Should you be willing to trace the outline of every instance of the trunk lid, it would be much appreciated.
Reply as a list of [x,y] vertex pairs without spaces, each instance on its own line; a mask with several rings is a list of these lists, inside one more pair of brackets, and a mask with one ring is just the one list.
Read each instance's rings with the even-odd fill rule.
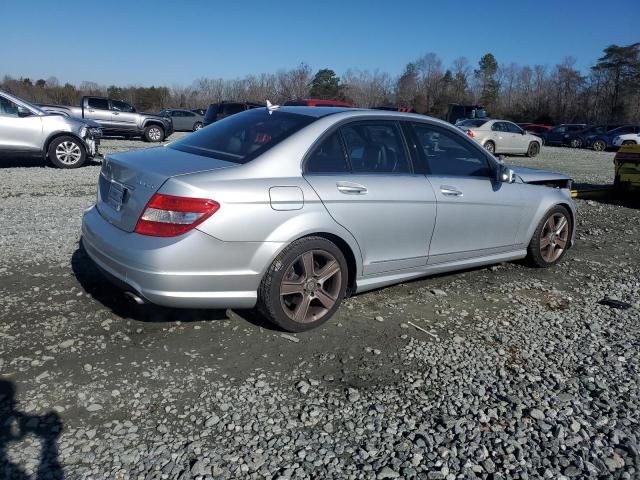
[[100,173],[96,205],[101,215],[113,225],[127,232],[132,232],[142,212],[151,198],[170,177],[237,166],[235,163],[192,154],[165,147],[154,148],[110,155],[104,159]]

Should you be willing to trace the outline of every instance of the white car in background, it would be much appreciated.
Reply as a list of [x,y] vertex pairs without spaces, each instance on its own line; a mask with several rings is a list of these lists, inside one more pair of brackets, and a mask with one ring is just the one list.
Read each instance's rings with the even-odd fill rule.
[[523,154],[529,157],[535,157],[540,151],[543,142],[541,138],[530,134],[512,122],[504,120],[478,119],[469,119],[458,123],[456,125],[484,147],[485,149],[494,154]]
[[613,146],[618,147],[625,145],[631,145],[640,144],[640,133],[627,133],[629,134],[619,135],[614,137],[612,141]]

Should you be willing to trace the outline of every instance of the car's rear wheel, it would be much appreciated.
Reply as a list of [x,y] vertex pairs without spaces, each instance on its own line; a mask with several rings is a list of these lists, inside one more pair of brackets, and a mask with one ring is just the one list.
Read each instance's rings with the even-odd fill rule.
[[331,318],[337,310],[345,294],[348,281],[348,269],[346,260],[341,250],[333,243],[325,238],[312,236],[303,238],[292,243],[275,259],[264,276],[258,294],[258,308],[266,318],[283,329],[292,332],[301,332],[317,327]]
[[76,138],[69,136],[63,136],[55,139],[49,144],[47,155],[49,160],[55,167],[67,169],[78,168],[86,162],[87,154],[83,144]]
[[533,157],[537,156],[540,150],[540,145],[536,142],[531,142],[529,145],[526,155],[528,156],[526,157]]
[[581,139],[577,138],[575,138],[570,141],[570,146],[573,148],[580,148],[582,147],[582,143]]
[[149,142],[159,142],[163,141],[164,137],[164,131],[161,126],[155,125],[149,125],[144,130],[144,139]]
[[202,128],[203,126],[201,122],[196,122],[193,127],[193,131],[196,131]]
[[593,143],[592,148],[596,151],[604,151],[606,148],[606,143],[602,140],[597,140]]
[[484,144],[484,148],[488,151],[493,154],[495,153],[495,143],[492,141],[488,141]]
[[571,215],[565,207],[559,206],[555,206],[548,212],[538,225],[528,247],[528,252],[527,260],[532,266],[540,268],[545,268],[556,264],[565,254],[570,242],[573,227]]

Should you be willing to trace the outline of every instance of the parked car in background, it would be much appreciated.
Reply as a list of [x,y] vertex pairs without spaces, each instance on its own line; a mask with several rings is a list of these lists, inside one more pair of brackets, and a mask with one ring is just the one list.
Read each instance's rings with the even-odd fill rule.
[[204,117],[204,116],[206,113],[206,109],[192,109],[191,111],[195,113]]
[[539,152],[543,143],[541,138],[528,133],[513,122],[502,120],[469,119],[458,123],[457,127],[466,132],[468,136],[472,138],[490,152],[496,154],[524,154],[530,157],[536,156]]
[[529,133],[537,136],[544,140],[544,134],[550,130],[553,126],[540,124],[524,123],[525,124],[520,123],[522,124],[518,124],[521,128],[525,130]]
[[264,107],[264,104],[260,104],[252,102],[222,102],[218,103],[210,104],[203,118],[203,126],[206,126],[226,117],[251,109],[260,107]]
[[597,151],[603,151],[610,148],[614,148],[613,139],[618,136],[636,133],[640,133],[640,125],[624,125],[608,131],[604,134],[592,135],[587,138],[587,147],[591,148]]
[[79,107],[45,104],[38,105],[43,109],[50,112],[59,112],[74,117],[92,120],[101,125],[104,135],[123,136],[127,138],[140,137],[149,142],[160,142],[171,135],[174,130],[171,120],[156,114],[138,113],[133,106],[123,101],[95,96],[83,96]]
[[[575,211],[570,192],[571,179],[562,174],[506,166],[449,123],[419,115],[393,112],[319,107],[262,108],[234,115],[161,148],[111,154],[105,158],[98,181],[97,204],[84,212],[81,243],[95,264],[136,299],[173,307],[200,308],[251,308],[257,305],[264,316],[281,328],[297,332],[314,328],[331,318],[345,296],[436,273],[525,258],[535,267],[550,267],[560,260],[574,240]],[[126,186],[129,178],[139,179],[135,189]]]
[[379,106],[375,107],[370,107],[375,110],[394,111],[408,113],[417,113],[416,110],[410,107],[390,106]]
[[295,100],[291,100],[284,103],[285,106],[314,106],[333,107],[352,108],[355,106],[348,102],[336,100],[307,99],[297,99]]
[[544,143],[547,145],[556,145],[558,146],[569,145],[566,143],[572,134],[580,131],[586,128],[587,124],[561,124],[554,127],[543,134]]
[[446,119],[449,123],[456,124],[461,121],[468,119],[488,119],[488,115],[484,106],[478,105],[465,105],[450,103],[448,106],[448,110]]
[[0,90],[0,158],[36,157],[47,159],[55,166],[59,168],[77,168],[84,164],[87,159],[98,155],[98,147],[102,133],[99,125],[95,122],[58,114],[49,113],[34,105],[20,98]]
[[612,145],[615,147],[619,147],[623,145],[633,145],[640,144],[640,133],[629,133],[615,136],[612,141]]
[[592,136],[601,135],[619,126],[617,125],[591,125],[581,130],[569,133],[565,135],[563,145],[567,145],[576,148],[581,148],[586,147],[588,138]]
[[164,109],[159,112],[159,115],[171,119],[175,131],[196,131],[203,127],[203,116],[200,115],[190,110],[182,109]]

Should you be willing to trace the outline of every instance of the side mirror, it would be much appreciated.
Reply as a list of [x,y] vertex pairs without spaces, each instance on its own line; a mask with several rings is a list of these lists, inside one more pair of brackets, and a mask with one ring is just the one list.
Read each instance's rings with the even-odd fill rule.
[[18,116],[21,118],[32,116],[32,112],[29,110],[21,106],[20,105],[17,109]]
[[512,169],[505,165],[500,165],[499,170],[499,181],[503,183],[514,183],[516,179],[516,177],[515,173]]

